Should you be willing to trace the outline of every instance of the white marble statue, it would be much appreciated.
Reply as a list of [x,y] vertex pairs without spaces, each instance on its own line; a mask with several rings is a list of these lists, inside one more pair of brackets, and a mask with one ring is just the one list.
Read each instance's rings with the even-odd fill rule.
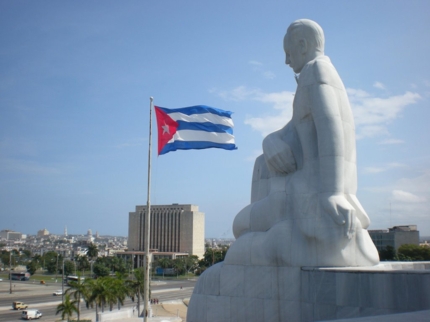
[[[290,25],[284,38],[286,62],[298,76],[298,83],[294,100],[292,119],[281,129],[268,135],[263,141],[263,154],[256,159],[252,181],[251,203],[238,213],[233,224],[233,230],[236,240],[228,252],[224,262],[214,266],[205,272],[199,280],[190,304],[189,321],[203,318],[194,311],[198,302],[211,306],[210,300],[221,302],[230,297],[238,297],[237,290],[230,290],[227,281],[244,288],[244,297],[248,297],[246,287],[233,282],[239,280],[246,284],[246,278],[241,279],[240,274],[250,271],[278,268],[299,268],[305,266],[370,266],[379,263],[378,253],[366,229],[371,222],[356,196],[357,182],[356,153],[354,120],[344,85],[329,58],[324,55],[324,34],[320,26],[311,20],[300,19]],[[282,282],[278,279],[291,279],[292,275],[281,277],[278,272],[267,293],[270,299],[279,300],[282,296],[274,285]],[[233,321],[236,313],[229,308],[219,320]],[[214,300],[213,295],[221,297]]]
[[[366,213],[356,196],[357,184],[355,134],[354,120],[343,83],[328,57],[324,55],[324,36],[321,27],[313,21],[302,19],[291,24],[284,39],[286,62],[296,74],[300,74],[293,104],[293,116],[285,127],[267,136],[263,142],[263,155],[256,159],[252,183],[251,203],[236,216],[233,226],[234,235],[238,240],[227,258],[236,262],[234,253],[243,251],[242,247],[252,247],[249,242],[256,238],[266,245],[261,245],[263,252],[272,257],[267,261],[291,265],[358,266],[373,265],[379,262],[378,254],[366,230],[370,222]],[[303,258],[292,257],[287,245],[293,246],[303,254]],[[283,249],[275,251],[277,243],[284,241]],[[254,237],[254,232],[265,232],[263,236]]]

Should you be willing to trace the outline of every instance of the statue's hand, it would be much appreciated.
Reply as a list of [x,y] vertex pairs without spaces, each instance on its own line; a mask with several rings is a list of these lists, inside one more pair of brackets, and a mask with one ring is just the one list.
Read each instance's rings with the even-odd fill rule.
[[355,210],[353,206],[349,203],[343,194],[336,194],[328,193],[320,195],[320,202],[323,209],[326,213],[328,213],[335,222],[340,225],[345,225],[345,234],[350,240],[355,233]]
[[287,174],[296,171],[296,162],[290,147],[288,144],[276,135],[268,135],[263,141],[263,150],[265,159],[269,170],[279,173],[283,174]]

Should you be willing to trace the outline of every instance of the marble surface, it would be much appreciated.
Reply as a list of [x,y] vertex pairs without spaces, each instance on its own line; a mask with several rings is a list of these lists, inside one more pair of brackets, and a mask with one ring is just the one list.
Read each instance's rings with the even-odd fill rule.
[[[357,306],[346,307],[338,312],[335,296],[337,290],[334,276],[327,272],[318,283],[325,288],[314,294],[303,286],[316,281],[305,279],[302,267],[369,267],[379,263],[378,253],[366,229],[371,222],[356,196],[357,186],[357,174],[354,120],[344,85],[330,59],[324,55],[324,33],[320,26],[311,20],[302,19],[291,23],[284,38],[285,63],[299,75],[293,105],[293,115],[284,127],[268,135],[262,142],[263,154],[255,160],[251,190],[251,202],[238,213],[233,222],[233,230],[236,240],[228,251],[224,262],[213,266],[200,277],[190,302],[187,321],[309,321],[337,315],[342,316],[354,315]],[[313,302],[316,297],[322,301]]]
[[[283,128],[268,135],[263,141],[263,154],[256,159],[252,180],[251,203],[238,213],[233,224],[233,232],[237,239],[226,259],[226,263],[252,265],[257,261],[262,265],[301,266],[369,266],[379,263],[378,253],[366,229],[370,225],[370,220],[356,196],[357,186],[357,176],[354,120],[344,85],[329,58],[324,55],[324,36],[320,26],[309,20],[298,20],[290,26],[284,39],[286,62],[295,72],[300,74],[293,104],[293,117]],[[237,258],[240,252],[247,259]]]
[[189,304],[187,322],[240,321],[320,321],[396,314],[430,309],[430,268],[428,263],[421,262],[409,263],[394,262],[365,267],[334,268],[314,267],[266,267],[262,266],[250,267],[242,265],[228,265],[221,263],[215,265],[220,272],[219,290],[216,294],[208,295],[204,286],[208,280],[211,280],[210,275],[202,275],[195,289]]

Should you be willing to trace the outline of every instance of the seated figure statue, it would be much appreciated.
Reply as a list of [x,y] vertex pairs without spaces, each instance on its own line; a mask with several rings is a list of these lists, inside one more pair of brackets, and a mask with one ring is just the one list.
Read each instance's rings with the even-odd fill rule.
[[[321,27],[311,20],[300,19],[290,25],[284,38],[286,62],[298,76],[292,118],[283,128],[268,135],[263,141],[263,154],[256,159],[252,180],[251,203],[238,213],[233,224],[233,230],[236,240],[228,251],[225,260],[207,269],[199,279],[190,302],[187,321],[237,320],[256,321],[259,320],[233,310],[233,302],[242,297],[250,300],[249,310],[258,304],[254,299],[268,298],[278,305],[278,311],[282,312],[281,300],[286,298],[281,293],[287,289],[300,289],[300,268],[304,266],[329,266],[333,267],[372,266],[379,262],[378,253],[366,229],[371,222],[356,196],[357,180],[355,133],[354,120],[344,85],[329,58],[324,55],[324,35]],[[257,289],[251,286],[262,278],[269,279]],[[281,289],[276,287],[287,281],[292,282],[286,287]],[[272,320],[286,321],[280,314]]]
[[[251,194],[251,204],[246,207],[235,217],[233,231],[237,240],[228,255],[227,262],[232,261],[236,263],[236,250],[241,253],[246,245],[251,245],[255,238],[260,246],[249,246],[257,253],[262,246],[260,255],[273,256],[270,260],[284,265],[339,266],[360,266],[373,265],[379,262],[378,254],[366,230],[370,222],[366,213],[356,196],[357,184],[355,134],[354,120],[345,88],[337,72],[328,57],[324,55],[324,36],[321,27],[313,21],[302,19],[291,24],[284,39],[286,62],[296,74],[300,74],[293,104],[293,116],[284,128],[270,134],[263,141],[263,154],[255,161]],[[303,257],[291,256],[287,244],[299,249]],[[281,249],[275,250],[276,246],[282,240],[284,244]],[[256,232],[265,232],[264,236],[257,236]]]

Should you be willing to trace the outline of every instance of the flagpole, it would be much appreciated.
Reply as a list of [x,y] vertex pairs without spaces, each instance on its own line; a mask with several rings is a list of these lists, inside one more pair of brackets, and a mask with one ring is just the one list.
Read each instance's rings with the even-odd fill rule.
[[150,266],[151,257],[150,250],[150,218],[151,214],[150,203],[150,194],[151,172],[151,156],[152,134],[152,117],[153,101],[153,97],[150,97],[150,107],[149,138],[148,164],[148,175],[147,198],[147,213],[145,223],[146,230],[145,237],[145,250],[144,248],[145,256],[145,271],[144,294],[144,310],[143,314],[144,318],[144,322],[148,321],[149,310],[149,306],[148,304],[149,300]]

